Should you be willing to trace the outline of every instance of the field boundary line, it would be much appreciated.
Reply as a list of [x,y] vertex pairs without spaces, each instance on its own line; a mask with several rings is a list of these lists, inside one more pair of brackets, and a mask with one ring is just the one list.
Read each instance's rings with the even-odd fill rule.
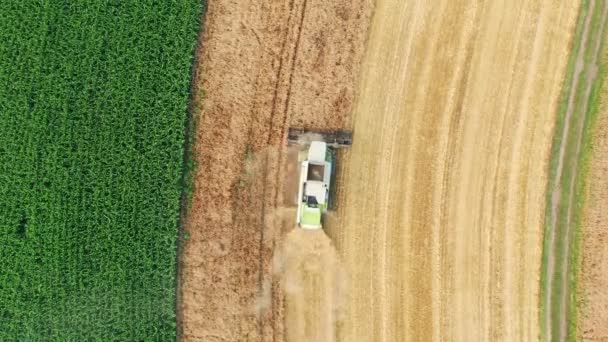
[[200,97],[204,99],[204,89],[198,86],[197,80],[199,79],[201,70],[199,69],[200,61],[202,57],[202,44],[205,20],[207,9],[207,0],[201,0],[201,9],[196,42],[193,52],[193,60],[191,65],[190,82],[189,88],[191,91],[188,100],[188,104],[186,112],[186,119],[184,123],[184,137],[182,171],[180,182],[181,187],[180,202],[180,209],[178,221],[176,245],[176,260],[175,287],[176,291],[175,300],[176,334],[176,341],[179,342],[183,333],[182,300],[182,290],[181,286],[182,272],[182,257],[184,246],[188,239],[187,231],[186,227],[194,188],[194,174],[197,168],[196,161],[192,157],[193,153],[193,149],[196,143],[196,133],[201,113],[201,109],[196,104],[196,98]]

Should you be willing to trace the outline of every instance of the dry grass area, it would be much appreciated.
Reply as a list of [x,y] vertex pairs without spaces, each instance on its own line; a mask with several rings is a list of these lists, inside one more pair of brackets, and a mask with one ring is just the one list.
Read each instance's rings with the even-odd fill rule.
[[347,163],[342,167],[344,196],[337,229],[331,230],[348,276],[349,299],[343,325],[337,331],[338,339],[344,341],[440,341],[529,341],[539,339],[539,282],[548,162],[556,112],[579,3],[539,0],[523,2],[423,1],[378,0],[364,63],[358,99],[354,112],[354,144]]
[[348,125],[354,97],[355,78],[358,74],[371,8],[367,0],[292,0],[288,1],[218,0],[209,1],[196,69],[193,105],[200,108],[193,157],[198,165],[191,207],[185,220],[185,231],[190,236],[183,246],[180,281],[179,325],[181,341],[279,341],[285,339],[283,294],[280,277],[274,276],[273,253],[279,247],[286,231],[293,228],[293,215],[283,224],[282,215],[277,215],[277,208],[282,206],[282,188],[286,155],[283,146],[288,125],[321,128],[339,128]]
[[[580,304],[578,308],[578,341],[608,341],[608,278],[608,139],[608,87],[604,86],[596,125],[594,128],[593,145],[587,178],[585,207],[583,213],[582,237],[580,250],[581,256],[581,263],[577,291]],[[603,65],[608,65],[608,53],[605,52]]]

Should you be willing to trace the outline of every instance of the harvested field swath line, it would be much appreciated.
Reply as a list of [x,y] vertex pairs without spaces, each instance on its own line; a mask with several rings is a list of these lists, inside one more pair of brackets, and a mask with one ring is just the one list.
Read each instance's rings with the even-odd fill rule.
[[337,255],[330,240],[322,230],[303,230],[297,228],[287,234],[282,249],[279,254],[284,263],[283,278],[286,300],[286,342],[322,341],[327,342],[335,341],[338,314],[343,301],[339,298],[340,292],[341,270]]
[[459,341],[527,341],[539,337],[539,282],[547,168],[551,143],[551,135],[579,3],[544,0],[523,2],[417,1],[377,0],[354,116],[354,142],[343,170],[344,203],[340,203],[340,228],[332,230],[349,279],[348,296],[344,324],[338,331],[339,340],[346,341],[454,340]]

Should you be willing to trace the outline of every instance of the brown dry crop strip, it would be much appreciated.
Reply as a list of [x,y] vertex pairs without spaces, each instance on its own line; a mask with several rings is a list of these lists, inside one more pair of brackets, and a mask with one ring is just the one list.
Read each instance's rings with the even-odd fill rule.
[[[279,147],[285,139],[285,134],[289,116],[289,106],[293,82],[293,77],[298,55],[298,49],[302,34],[304,18],[305,18],[307,0],[304,0],[301,7],[299,25],[297,28],[297,37],[294,44],[291,61],[291,69],[288,75],[287,93],[285,97],[283,114],[280,120],[281,124],[279,134],[274,133],[274,125],[276,121],[276,107],[273,107],[270,119],[270,128],[268,136],[267,145],[270,146],[277,145],[277,142],[273,142],[273,138],[279,137],[278,143]],[[264,183],[262,193],[263,198],[267,197],[269,184],[273,184],[271,191],[272,193],[273,203],[268,203],[270,208],[276,208],[279,200],[280,189],[276,185],[281,183],[282,172],[278,171],[284,163],[284,154],[279,151],[277,159],[268,149],[264,156],[264,168],[263,175]],[[263,200],[261,214],[260,236],[259,245],[260,250],[259,269],[259,287],[258,296],[261,296],[263,291],[265,274],[264,269],[264,252],[265,232],[267,228],[266,216],[269,215],[266,201]],[[276,319],[275,315],[276,311],[274,296],[270,296],[272,321]],[[260,319],[258,322],[260,336],[263,336],[263,323]],[[290,5],[290,12],[294,11],[293,0]],[[274,175],[273,179],[269,179],[268,175],[271,171]],[[287,36],[283,42],[285,48],[287,41]],[[277,244],[273,241],[272,245],[274,250]],[[275,97],[278,90],[278,83],[275,92]],[[279,69],[279,75],[281,74],[281,66]],[[273,333],[273,339],[277,336]],[[281,79],[278,77],[277,82]]]
[[[183,316],[183,340],[282,340],[284,332],[283,321],[284,309],[281,285],[273,276],[272,253],[279,245],[284,231],[293,227],[275,223],[273,215],[280,200],[284,158],[281,150],[287,125],[316,128],[337,129],[344,126],[350,112],[354,91],[354,78],[363,48],[364,34],[367,23],[367,0],[341,0],[321,1],[303,0],[282,1],[218,0],[209,3],[202,42],[203,47],[199,64],[198,92],[195,96],[194,103],[202,108],[193,155],[198,165],[192,202],[185,226],[190,238],[185,242],[182,263],[181,301],[180,306]],[[258,301],[267,294],[267,287],[272,288],[270,301]],[[319,46],[333,46],[331,51],[321,50]]]

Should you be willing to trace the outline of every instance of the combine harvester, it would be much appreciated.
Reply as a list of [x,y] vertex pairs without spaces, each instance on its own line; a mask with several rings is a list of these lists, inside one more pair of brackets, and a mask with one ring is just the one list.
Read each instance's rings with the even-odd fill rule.
[[288,143],[305,147],[299,152],[298,160],[300,167],[300,176],[298,185],[297,212],[296,222],[301,229],[318,229],[322,228],[323,215],[328,209],[332,209],[332,197],[334,193],[335,182],[336,148],[349,147],[352,143],[352,133],[347,131],[329,132],[289,129]]

